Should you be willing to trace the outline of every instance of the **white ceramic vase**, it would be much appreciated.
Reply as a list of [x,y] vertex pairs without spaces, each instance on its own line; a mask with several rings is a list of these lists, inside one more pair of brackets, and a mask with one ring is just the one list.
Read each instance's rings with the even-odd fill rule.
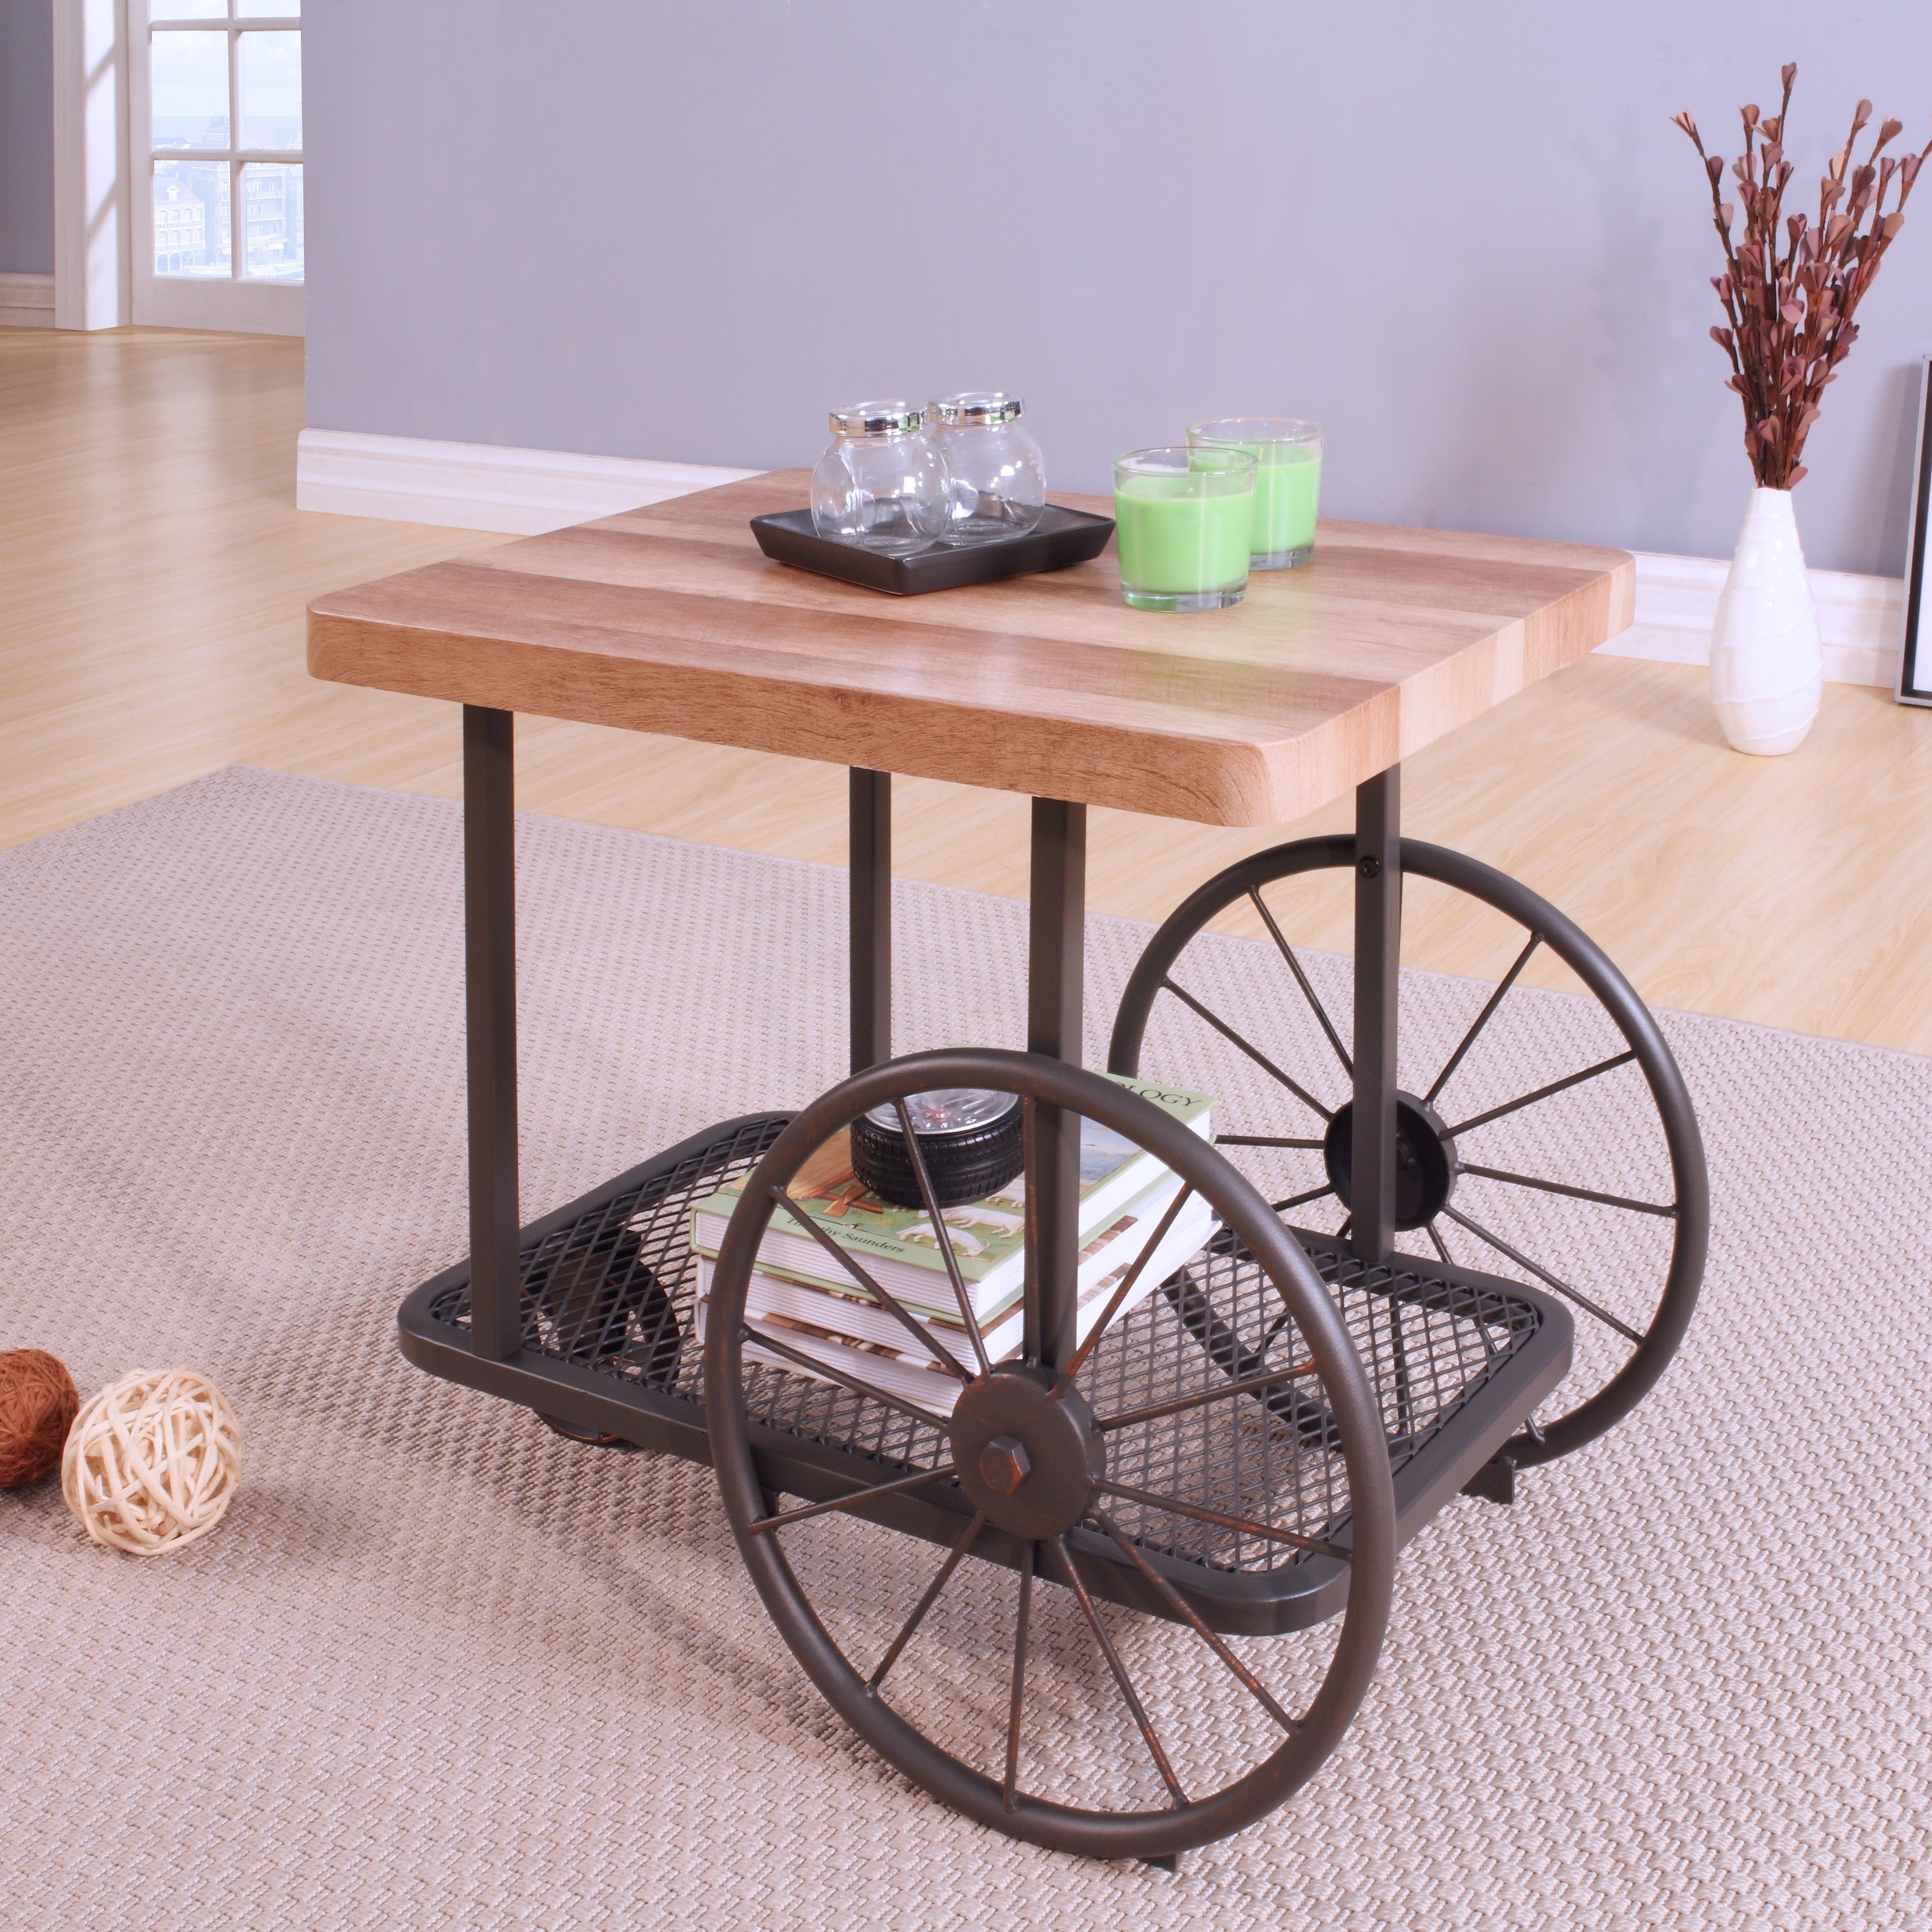
[[1710,656],[1711,692],[1721,728],[1732,748],[1763,756],[1789,753],[1800,746],[1817,713],[1822,691],[1822,651],[1816,616],[1788,490],[1755,488],[1717,611]]

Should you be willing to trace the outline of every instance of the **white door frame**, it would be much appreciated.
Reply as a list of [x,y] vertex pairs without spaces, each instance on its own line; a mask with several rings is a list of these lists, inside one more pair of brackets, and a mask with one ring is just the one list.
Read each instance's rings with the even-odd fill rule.
[[55,326],[87,331],[127,326],[132,320],[128,152],[127,74],[124,0],[52,0],[53,15],[56,194]]
[[[229,332],[302,334],[304,302],[302,287],[237,280],[213,284],[154,276],[153,212],[150,184],[151,106],[148,84],[148,0],[50,0],[53,12],[56,178],[55,326],[91,331],[142,324]],[[250,24],[286,28],[288,20],[269,17]],[[286,160],[291,157],[266,153],[251,159]]]

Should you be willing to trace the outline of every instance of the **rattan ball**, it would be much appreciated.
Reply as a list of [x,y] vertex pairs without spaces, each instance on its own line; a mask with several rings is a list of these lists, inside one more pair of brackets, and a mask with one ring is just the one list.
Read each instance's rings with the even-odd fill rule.
[[0,1488],[20,1487],[41,1480],[59,1466],[63,1444],[80,1405],[78,1392],[69,1372],[56,1357],[40,1349],[25,1348],[0,1352]]
[[240,1476],[238,1425],[225,1398],[206,1378],[191,1370],[134,1372],[97,1394],[81,1408],[68,1436],[62,1460],[62,1493],[94,1541],[130,1553],[148,1556],[178,1550],[206,1534],[222,1517],[234,1495]]

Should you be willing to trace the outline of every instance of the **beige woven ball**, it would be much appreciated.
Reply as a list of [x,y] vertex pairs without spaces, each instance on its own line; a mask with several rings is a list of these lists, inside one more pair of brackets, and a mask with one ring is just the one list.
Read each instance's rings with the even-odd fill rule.
[[206,1378],[191,1370],[134,1372],[99,1392],[82,1406],[68,1434],[62,1460],[62,1493],[93,1541],[138,1556],[161,1553],[184,1546],[204,1535],[222,1518],[239,1482],[239,1426],[226,1399]]

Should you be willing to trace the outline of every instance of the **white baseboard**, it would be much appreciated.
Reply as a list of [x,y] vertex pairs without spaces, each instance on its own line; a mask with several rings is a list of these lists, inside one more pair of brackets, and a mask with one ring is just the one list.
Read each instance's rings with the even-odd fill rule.
[[0,327],[12,326],[50,328],[55,326],[55,279],[52,274],[0,272]]
[[[1707,664],[1717,604],[1729,569],[1728,560],[1641,553],[1636,554],[1635,620],[1630,628],[1600,647],[1604,654],[1694,664]],[[1903,579],[1816,570],[1809,575],[1820,622],[1826,681],[1896,688],[1902,644]]]
[[[305,428],[297,442],[297,502],[298,508],[514,534],[536,534],[758,473],[745,470]],[[1600,648],[1605,654],[1695,664],[1707,662],[1717,602],[1729,568],[1726,560],[1638,553],[1634,624]],[[1810,575],[1822,636],[1827,680],[1894,687],[1900,653],[1902,582],[1898,579],[1814,570]]]
[[298,508],[520,535],[540,533],[759,473],[745,470],[305,428],[298,440],[296,499]]

